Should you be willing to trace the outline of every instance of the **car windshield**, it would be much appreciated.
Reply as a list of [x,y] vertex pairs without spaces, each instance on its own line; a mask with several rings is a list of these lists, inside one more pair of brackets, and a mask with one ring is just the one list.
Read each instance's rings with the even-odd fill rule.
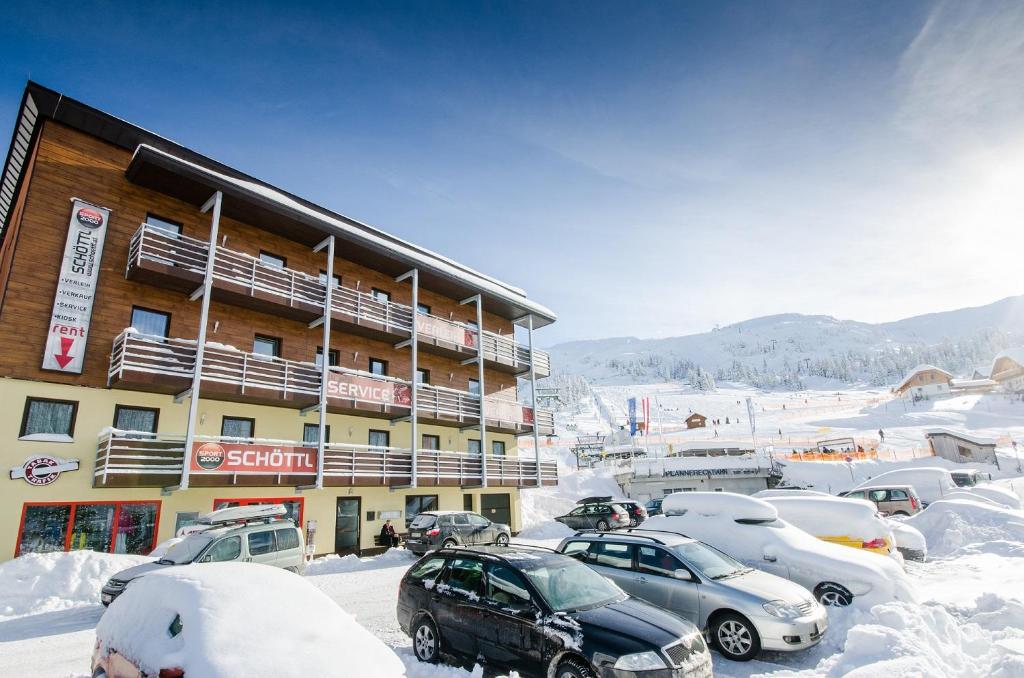
[[676,545],[672,549],[701,573],[711,579],[721,579],[743,573],[750,569],[729,556],[715,549],[700,542],[689,542]]
[[429,528],[429,527],[433,526],[436,521],[436,516],[425,514],[420,514],[415,517],[410,525],[410,528],[419,529]]
[[205,533],[198,533],[187,536],[181,541],[171,546],[160,560],[156,561],[161,564],[169,564],[180,565],[193,562],[200,554],[214,539],[213,535]]
[[550,563],[524,569],[524,573],[536,589],[539,595],[554,612],[566,612],[597,607],[624,599],[625,595],[619,587],[587,566],[570,559],[558,559],[557,563]]

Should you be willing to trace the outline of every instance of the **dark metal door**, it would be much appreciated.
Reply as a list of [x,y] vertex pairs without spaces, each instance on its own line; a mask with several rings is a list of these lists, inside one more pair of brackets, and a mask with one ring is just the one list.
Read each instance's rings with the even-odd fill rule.
[[340,555],[352,553],[359,554],[360,544],[360,531],[361,527],[360,516],[361,501],[359,497],[339,497],[337,501],[336,518],[335,552]]
[[480,496],[481,510],[481,514],[493,522],[511,525],[510,495],[506,493],[499,494],[483,494]]

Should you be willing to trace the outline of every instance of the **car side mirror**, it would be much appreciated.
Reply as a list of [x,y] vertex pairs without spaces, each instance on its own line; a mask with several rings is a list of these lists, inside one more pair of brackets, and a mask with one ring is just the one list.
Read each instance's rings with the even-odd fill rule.
[[692,581],[693,579],[692,574],[688,570],[680,568],[673,571],[673,577],[678,580],[685,581]]
[[199,561],[203,563],[207,562],[211,562],[212,560],[211,556],[207,555],[208,556],[205,556]]
[[777,562],[777,557],[766,553],[763,556],[763,560],[767,562]]

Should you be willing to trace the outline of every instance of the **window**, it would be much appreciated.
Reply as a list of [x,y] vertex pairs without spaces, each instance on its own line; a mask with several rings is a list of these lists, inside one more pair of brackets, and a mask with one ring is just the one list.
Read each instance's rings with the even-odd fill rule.
[[438,506],[438,495],[410,495],[405,497],[405,520],[407,529],[413,519],[418,514],[423,512],[437,510]]
[[260,355],[271,357],[280,357],[281,340],[278,338],[260,335],[255,335],[253,347],[253,353]]
[[181,234],[182,230],[182,224],[178,222],[162,218],[152,213],[147,213],[146,223],[152,226],[159,228],[160,230],[176,236]]
[[235,438],[254,438],[255,419],[247,418],[224,416],[222,419],[221,436]]
[[473,330],[478,330],[479,326],[477,322],[473,320],[467,320],[464,324],[469,328]]
[[168,313],[136,306],[133,306],[131,311],[130,326],[142,334],[156,337],[167,338],[169,331],[169,324],[171,315]]
[[619,569],[628,570],[632,569],[632,546],[627,544],[621,544],[602,542],[593,543],[592,549],[595,559],[594,564]]
[[481,452],[481,441],[478,439],[468,439],[468,453],[480,456]]
[[505,442],[503,441],[494,440],[492,443],[492,456],[505,456],[506,451]]
[[905,501],[909,500],[909,496],[906,491],[902,490],[891,490],[889,493],[889,501]]
[[119,430],[152,434],[156,434],[159,415],[159,409],[128,406],[117,404],[115,408],[113,427]]
[[[332,274],[333,288],[341,288],[341,276],[337,274]],[[327,277],[327,272],[322,269],[319,273],[318,278],[320,283],[326,285]]]
[[300,548],[300,542],[298,532],[295,528],[285,528],[276,530],[276,534],[277,550],[280,551]]
[[473,495],[467,493],[463,495],[463,510],[468,511],[473,511]]
[[297,526],[301,526],[302,522],[304,505],[302,498],[277,498],[257,497],[255,498],[245,498],[215,499],[213,505],[213,509],[217,510],[225,508],[261,504],[280,504],[285,507],[286,513],[283,518],[291,521]]
[[233,536],[222,539],[214,544],[209,550],[204,558],[209,557],[211,562],[224,562],[236,560],[241,555],[241,540],[240,536]]
[[[338,366],[339,362],[339,354],[338,350],[332,349],[328,352],[329,361],[328,366],[333,367]],[[322,368],[323,354],[323,347],[317,347],[315,358],[315,363],[318,368]]]
[[48,440],[64,442],[72,442],[74,431],[78,403],[74,401],[66,401],[28,397],[26,401],[19,437],[20,439],[35,440]]
[[427,450],[440,450],[440,440],[439,436],[435,435],[424,434],[422,437],[422,441],[421,448]]
[[391,294],[383,290],[376,288],[371,288],[371,296],[376,300],[380,302],[385,303],[390,302],[391,298]]
[[196,511],[190,511],[182,512],[180,511],[176,512],[175,523],[174,536],[178,536],[178,532],[183,528],[197,524],[200,513]]
[[[317,445],[319,441],[319,424],[305,423],[303,426],[303,435],[302,439],[305,444]],[[329,443],[331,438],[330,427],[329,424],[325,426],[325,443]]]
[[420,562],[412,567],[409,571],[407,576],[409,580],[415,581],[430,580],[436,579],[437,575],[444,566],[446,560],[442,557],[433,557]]
[[249,533],[247,536],[248,548],[250,556],[255,556],[268,554],[276,550],[275,533],[271,530]]
[[375,358],[369,358],[368,370],[371,374],[383,376],[387,376],[388,370],[388,365],[387,361],[382,360]]
[[675,570],[680,569],[684,569],[680,561],[666,551],[654,547],[644,546],[638,546],[638,568],[641,573],[658,575],[663,576],[672,576]]
[[429,370],[418,368],[416,375],[416,384],[430,384],[430,374]]
[[490,521],[484,517],[474,514],[469,514],[467,517],[470,525],[474,527],[485,527],[490,525]]
[[390,436],[388,431],[376,430],[370,430],[368,437],[368,445],[374,448],[386,448],[390,446]]
[[505,565],[491,563],[488,567],[486,591],[487,601],[504,609],[511,609],[517,611],[528,609],[532,606],[530,593],[521,576],[515,571]]
[[451,523],[456,526],[469,527],[470,523],[468,515],[464,514],[457,514],[448,517],[451,519]]
[[480,395],[480,384],[479,380],[470,378],[468,381],[468,393],[475,395]]
[[429,315],[431,312],[431,308],[428,304],[418,303],[417,306],[417,311],[422,314]]
[[147,554],[156,546],[156,528],[160,502],[84,502],[83,503],[25,504],[20,525],[15,556],[24,554],[85,549],[114,553]]
[[887,490],[873,490],[868,493],[868,497],[871,501],[876,502],[887,501]]
[[282,269],[286,267],[286,258],[261,250],[259,254],[259,261],[266,266]]
[[483,565],[481,561],[463,558],[459,558],[452,561],[447,581],[448,586],[457,590],[458,594],[465,595],[471,593],[479,595],[483,576]]
[[591,542],[585,541],[575,541],[568,543],[562,553],[566,555],[576,557],[586,561],[589,557],[588,551],[591,545]]

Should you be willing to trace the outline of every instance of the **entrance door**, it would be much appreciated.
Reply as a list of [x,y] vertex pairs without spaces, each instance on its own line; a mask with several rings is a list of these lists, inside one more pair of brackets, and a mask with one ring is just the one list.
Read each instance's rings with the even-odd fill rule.
[[500,494],[481,494],[480,498],[481,510],[481,514],[493,522],[507,525],[511,525],[510,495],[506,493]]
[[361,500],[357,497],[340,497],[337,499],[336,518],[335,552],[340,555],[359,552],[360,538],[360,510]]

